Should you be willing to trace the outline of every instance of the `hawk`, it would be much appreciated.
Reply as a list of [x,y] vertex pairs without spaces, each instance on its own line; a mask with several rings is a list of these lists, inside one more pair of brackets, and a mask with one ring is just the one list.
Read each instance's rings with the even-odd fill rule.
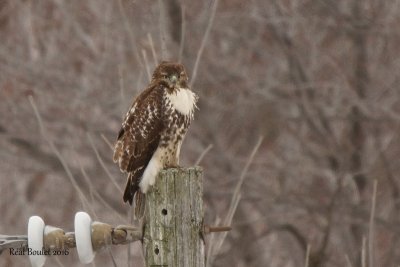
[[144,198],[150,186],[154,185],[157,174],[162,168],[178,167],[181,146],[186,133],[193,118],[198,96],[188,87],[188,77],[182,64],[162,61],[154,71],[150,84],[133,102],[123,121],[114,149],[113,161],[119,165],[121,171],[128,174],[126,186],[123,197],[124,202],[129,202],[131,206],[135,197],[135,214],[137,218],[143,217],[144,207]]

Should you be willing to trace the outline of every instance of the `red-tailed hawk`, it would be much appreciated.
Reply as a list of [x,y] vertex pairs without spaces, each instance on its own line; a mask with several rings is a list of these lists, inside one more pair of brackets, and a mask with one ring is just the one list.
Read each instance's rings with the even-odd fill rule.
[[176,63],[162,62],[154,71],[150,85],[134,101],[126,115],[115,146],[113,160],[117,163],[122,171],[128,174],[123,200],[132,204],[135,195],[135,213],[137,217],[142,217],[144,209],[144,195],[155,182],[155,178],[161,169],[171,167],[177,167],[179,163],[179,157],[181,145],[193,117],[198,97],[188,86],[188,78],[183,65]]

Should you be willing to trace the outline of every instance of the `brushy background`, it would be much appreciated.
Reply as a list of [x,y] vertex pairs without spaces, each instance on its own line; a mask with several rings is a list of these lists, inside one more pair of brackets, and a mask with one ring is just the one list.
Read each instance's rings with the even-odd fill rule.
[[[129,222],[129,207],[122,203],[120,189],[125,185],[125,177],[111,160],[112,152],[107,142],[114,142],[124,115],[134,98],[148,83],[148,74],[162,57],[183,62],[194,81],[193,90],[200,96],[199,109],[183,145],[182,164],[189,167],[197,162],[204,167],[204,193],[206,224],[226,223],[229,207],[240,197],[232,222],[233,229],[218,250],[218,237],[207,241],[209,266],[369,266],[396,266],[400,260],[400,176],[399,152],[400,100],[399,80],[400,12],[399,1],[357,0],[249,0],[192,1],[186,0],[141,1],[129,0],[0,0],[0,234],[25,234],[28,217],[35,214],[44,218],[47,223],[73,231],[73,215],[79,210],[86,210],[95,218],[115,225]],[[95,266],[111,266],[113,256],[118,266],[127,266],[127,246],[116,246],[96,256]],[[75,250],[72,255],[48,259],[47,266],[80,266]],[[0,258],[0,266],[28,266],[27,256],[8,256],[6,251]],[[142,266],[140,246],[136,243],[132,248],[133,266]],[[234,192],[241,177],[244,181],[239,191]],[[35,116],[35,105],[40,116]],[[43,121],[42,131],[38,118]]]

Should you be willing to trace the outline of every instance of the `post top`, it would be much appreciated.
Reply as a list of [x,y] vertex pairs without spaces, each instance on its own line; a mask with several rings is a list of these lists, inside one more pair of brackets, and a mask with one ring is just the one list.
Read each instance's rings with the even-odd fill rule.
[[187,172],[202,172],[203,170],[204,169],[200,166],[190,166],[192,167],[188,167],[170,168],[161,170],[160,173],[170,173]]

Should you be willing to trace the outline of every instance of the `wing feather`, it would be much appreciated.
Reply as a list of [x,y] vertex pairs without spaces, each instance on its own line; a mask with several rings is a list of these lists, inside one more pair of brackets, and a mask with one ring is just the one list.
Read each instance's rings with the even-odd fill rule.
[[113,159],[119,166],[121,171],[129,173],[126,187],[124,195],[124,202],[128,201],[132,204],[134,194],[139,188],[140,180],[147,165],[158,146],[163,128],[163,121],[162,117],[163,111],[163,89],[161,84],[157,86],[152,86],[145,90],[134,102],[130,109],[127,113],[123,124],[118,136],[118,139],[115,145]]

